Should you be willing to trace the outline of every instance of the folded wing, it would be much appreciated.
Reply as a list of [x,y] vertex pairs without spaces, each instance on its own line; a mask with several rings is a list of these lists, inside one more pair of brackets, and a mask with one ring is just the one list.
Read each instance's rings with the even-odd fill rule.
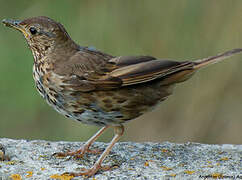
[[156,79],[160,79],[161,84],[167,85],[168,84],[181,82],[186,80],[191,77],[194,72],[202,67],[216,62],[220,60],[231,56],[242,51],[242,49],[235,49],[216,56],[211,57],[200,60],[194,61],[181,61],[181,62],[169,60],[160,60],[150,56],[126,56],[116,57],[108,56],[100,54],[82,54],[80,53],[74,56],[68,63],[73,65],[69,69],[69,74],[71,74],[73,78],[70,78],[66,81],[68,86],[73,90],[85,92],[96,90],[107,90],[112,89],[144,83],[147,83]]

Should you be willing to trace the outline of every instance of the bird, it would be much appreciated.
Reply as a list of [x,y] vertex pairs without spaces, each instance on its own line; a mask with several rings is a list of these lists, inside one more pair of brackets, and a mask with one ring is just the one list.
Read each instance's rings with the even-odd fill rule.
[[112,139],[98,159],[90,169],[83,169],[78,172],[66,172],[74,177],[83,175],[90,176],[94,175],[103,168],[102,163],[105,158],[109,153],[116,142],[120,139],[124,132],[124,123],[134,119],[153,109],[157,105],[166,99],[172,94],[174,86],[191,78],[199,69],[218,62],[231,56],[242,52],[242,48],[233,49],[217,55],[206,58],[191,61],[189,60],[182,61],[161,59],[150,56],[114,56],[100,51],[91,47],[78,45],[69,35],[62,24],[46,16],[30,17],[23,20],[4,19],[2,22],[5,26],[10,27],[19,31],[23,34],[32,53],[34,58],[33,69],[33,76],[37,90],[40,94],[47,102],[51,106],[57,111],[68,118],[82,123],[99,126],[100,130],[85,143],[83,147],[75,151],[55,153],[59,156],[76,156],[81,157],[85,152],[99,153],[99,150],[91,150],[90,147],[93,143],[107,128],[114,128],[114,135]]

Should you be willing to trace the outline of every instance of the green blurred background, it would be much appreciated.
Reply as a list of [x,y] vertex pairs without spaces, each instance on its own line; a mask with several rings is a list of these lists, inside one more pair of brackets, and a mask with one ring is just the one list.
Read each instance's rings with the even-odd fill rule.
[[[63,24],[73,39],[81,45],[95,46],[96,48],[117,56],[124,55],[150,55],[161,58],[181,60],[190,60],[210,56],[228,50],[242,46],[242,0],[236,0],[202,0],[198,1],[188,0],[171,1],[167,0],[158,1],[152,0],[124,0],[114,1],[84,0],[80,1],[72,0],[43,0],[39,1],[15,0],[0,0],[0,18],[11,18],[22,19],[42,15],[49,16]],[[187,82],[178,85],[173,94],[153,111],[141,117],[126,124],[126,132],[121,141],[151,141],[160,142],[164,141],[181,142],[192,141],[204,143],[242,143],[242,55],[237,55],[224,62],[203,69]],[[32,74],[33,57],[22,35],[19,33],[0,25],[0,137],[55,140],[84,141],[97,131],[97,127],[85,125],[67,119],[48,106],[35,89]],[[112,135],[112,131],[110,130],[98,140],[108,142]]]

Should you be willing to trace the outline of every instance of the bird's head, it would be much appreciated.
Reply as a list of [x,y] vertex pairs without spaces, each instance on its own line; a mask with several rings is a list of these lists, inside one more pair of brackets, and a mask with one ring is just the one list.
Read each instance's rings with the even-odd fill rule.
[[17,20],[5,19],[1,22],[7,26],[15,29],[21,32],[24,36],[27,41],[30,48],[35,55],[37,54],[42,55],[42,56],[46,54],[57,47],[62,46],[68,46],[71,44],[75,44],[71,39],[70,37],[63,26],[59,23],[47,17],[41,16],[37,17],[35,17],[26,19],[22,21]]

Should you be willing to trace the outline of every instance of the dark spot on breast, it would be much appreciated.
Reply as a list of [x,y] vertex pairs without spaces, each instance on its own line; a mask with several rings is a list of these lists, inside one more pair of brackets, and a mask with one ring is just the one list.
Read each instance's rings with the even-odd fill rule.
[[56,91],[52,88],[50,86],[49,90],[56,93]]
[[81,106],[79,106],[75,104],[70,105],[75,109],[79,108]]
[[111,103],[113,102],[109,99],[103,99],[102,101],[105,103]]
[[57,104],[55,100],[52,100],[48,94],[46,94],[46,100],[50,103],[55,105],[56,107]]
[[45,50],[48,50],[50,47],[51,46],[45,46]]
[[46,100],[50,102],[50,98],[48,94],[46,96]]
[[101,71],[108,72],[110,72],[110,70],[106,68],[101,68]]
[[43,93],[41,88],[37,85],[36,87],[40,93]]
[[95,109],[94,108],[90,109],[90,110],[94,112],[99,112]]
[[57,99],[61,98],[60,97],[57,93],[54,93],[53,96]]
[[54,96],[55,95],[53,91],[52,93],[50,90],[49,94],[52,96]]
[[81,110],[83,109],[76,111],[71,112],[74,114],[76,115],[80,115],[86,110]]
[[72,116],[69,115],[65,115],[65,117],[70,118]]
[[49,98],[49,100],[52,104],[57,105],[56,101]]
[[83,104],[84,106],[89,108],[90,106],[90,104],[86,103]]
[[111,104],[105,104],[104,106],[107,108],[112,108],[114,106]]
[[115,117],[117,118],[123,118],[123,115],[119,115],[117,116]]
[[100,125],[104,125],[106,124],[100,121],[93,121],[95,124]]
[[112,108],[111,111],[120,111],[120,109],[118,108]]
[[40,68],[40,71],[43,75],[44,73],[44,72],[43,68]]
[[123,103],[127,100],[125,99],[119,99],[118,98],[117,103]]

